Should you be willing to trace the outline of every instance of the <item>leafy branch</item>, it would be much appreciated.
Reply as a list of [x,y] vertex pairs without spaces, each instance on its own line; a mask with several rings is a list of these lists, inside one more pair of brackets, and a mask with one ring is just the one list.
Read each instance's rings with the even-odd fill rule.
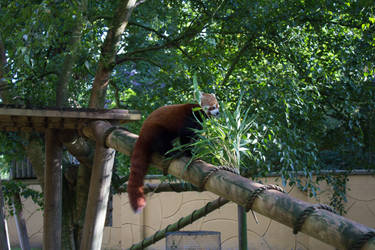
[[173,39],[169,39],[169,38],[163,35],[158,31],[140,24],[132,24],[154,32],[167,41],[160,45],[155,45],[148,47],[136,49],[130,52],[116,56],[116,64],[120,64],[126,61],[130,61],[133,55],[142,54],[147,52],[156,51],[169,48],[176,48],[180,50],[183,54],[189,58],[191,58],[180,46],[181,44],[190,40],[202,31],[207,23],[208,19],[209,18],[205,17],[200,19],[196,22],[191,25],[177,37]]
[[239,51],[232,61],[232,62],[227,72],[226,73],[224,78],[222,84],[226,84],[228,82],[229,78],[232,74],[236,66],[239,62],[242,57],[248,49],[252,43],[254,38],[255,37],[251,37],[243,46]]

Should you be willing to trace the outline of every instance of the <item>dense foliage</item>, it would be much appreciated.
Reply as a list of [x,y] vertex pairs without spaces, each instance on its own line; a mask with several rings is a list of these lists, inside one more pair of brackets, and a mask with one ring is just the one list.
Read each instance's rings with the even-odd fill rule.
[[[140,110],[145,116],[155,108],[165,104],[185,102],[193,100],[192,76],[196,74],[201,90],[215,93],[228,109],[234,111],[241,92],[243,93],[242,107],[256,117],[251,128],[256,135],[261,134],[261,138],[251,144],[257,150],[255,158],[248,162],[255,175],[264,175],[273,171],[280,172],[285,180],[296,180],[298,170],[308,178],[314,169],[345,169],[374,167],[375,135],[375,74],[374,70],[375,54],[375,18],[373,1],[276,1],[272,0],[250,1],[164,1],[149,0],[140,2],[132,14],[129,25],[121,39],[107,94],[106,108],[121,107]],[[3,102],[41,106],[55,106],[55,90],[65,58],[71,53],[70,46],[77,24],[81,25],[79,45],[75,52],[75,62],[68,84],[69,105],[73,107],[86,107],[100,56],[102,45],[119,1],[97,1],[3,0],[0,4],[0,33],[7,61],[2,70],[4,74],[0,88]],[[117,167],[122,174],[127,174],[123,157],[119,156]],[[141,122],[129,125],[131,130],[137,133]],[[2,148],[1,152],[7,152],[8,148]]]

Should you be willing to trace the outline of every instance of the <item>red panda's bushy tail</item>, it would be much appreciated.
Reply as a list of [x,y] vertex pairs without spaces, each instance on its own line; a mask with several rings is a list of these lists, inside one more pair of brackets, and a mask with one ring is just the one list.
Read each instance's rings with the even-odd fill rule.
[[131,158],[130,176],[129,177],[127,189],[130,205],[135,213],[140,213],[146,204],[143,187],[144,183],[144,176],[146,175],[151,156],[151,152],[147,143],[143,143],[142,140],[138,139],[134,148]]

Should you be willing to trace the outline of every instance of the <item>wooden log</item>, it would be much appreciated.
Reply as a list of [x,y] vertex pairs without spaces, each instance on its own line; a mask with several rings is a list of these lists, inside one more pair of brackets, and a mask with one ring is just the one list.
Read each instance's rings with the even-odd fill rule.
[[[300,231],[339,249],[349,249],[364,238],[367,234],[371,235],[375,233],[375,230],[333,213],[322,209],[316,209],[312,214],[307,217],[302,226]],[[292,228],[299,215],[308,209],[312,204],[295,199],[285,194],[275,190],[265,190],[258,195],[252,206],[252,210]],[[212,174],[205,184],[205,189],[245,207],[246,207],[254,192],[265,185],[253,182],[241,176],[222,170]],[[189,182],[200,187],[202,183],[215,166],[201,161],[195,161],[186,168],[189,158],[184,157],[171,161],[168,172],[176,177]],[[131,155],[132,149],[138,135],[122,130],[114,130],[107,138],[106,145],[111,147],[127,155]],[[152,164],[161,169],[168,163],[161,156],[154,154],[152,158]],[[369,237],[370,240],[364,242],[363,249],[375,249],[375,237]],[[90,133],[83,131],[90,137]]]
[[[193,191],[196,192],[200,192],[205,191],[189,183],[161,183],[155,184],[149,183],[145,183],[144,186],[144,194],[151,193],[174,192],[176,193],[183,192]],[[127,192],[127,184],[126,184],[116,190],[120,193]]]
[[80,248],[82,250],[97,250],[101,249],[102,239],[109,195],[115,151],[113,149],[105,147],[104,143],[106,127],[110,127],[110,123],[103,121],[91,122],[91,127],[94,133],[96,140],[96,144],[93,167],[90,181],[90,185],[84,225],[82,238]]
[[62,171],[61,167],[62,155],[62,151],[61,144],[57,138],[58,131],[53,129],[48,129],[45,134],[45,154],[46,163],[44,175],[44,213],[43,236],[43,245],[44,249],[53,249],[57,250],[61,249],[61,221],[62,209],[61,205],[62,197]]

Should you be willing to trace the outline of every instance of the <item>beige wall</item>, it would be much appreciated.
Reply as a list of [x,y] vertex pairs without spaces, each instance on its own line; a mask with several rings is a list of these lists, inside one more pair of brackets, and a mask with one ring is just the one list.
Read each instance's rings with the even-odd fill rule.
[[[23,198],[23,218],[26,220],[29,239],[30,241],[31,247],[41,247],[42,243],[43,229],[43,225],[42,212],[38,206],[30,199],[24,200]],[[19,242],[14,218],[12,217],[7,217],[7,221],[11,246],[19,246]],[[40,187],[37,185],[33,185],[32,188],[40,191]]]
[[[103,242],[103,249],[125,249],[138,242],[142,237],[146,237],[187,215],[196,209],[217,198],[217,196],[207,192],[199,193],[191,192],[183,193],[169,193],[148,195],[145,211],[139,215],[134,215],[129,206],[126,194],[114,196],[113,227],[106,227]],[[256,214],[260,224],[256,224],[252,214],[248,213],[247,218],[248,222],[248,241],[249,249],[317,249],[321,250],[334,248],[320,242],[301,233],[296,236],[292,234],[292,229],[278,223],[260,215]],[[348,198],[347,209],[347,217],[367,226],[375,228],[375,177],[367,175],[358,175],[350,177],[347,194]],[[198,230],[221,231],[222,249],[237,249],[237,208],[235,204],[229,203],[216,211],[190,225],[182,230]],[[40,211],[35,211],[35,206],[29,201],[25,201],[25,217],[28,221],[29,234],[34,245],[40,245],[42,237],[42,220]],[[318,200],[309,197],[295,188],[285,188],[294,197],[311,203],[328,203],[329,187],[322,185]],[[16,231],[12,217],[8,221],[11,234],[11,241],[13,245],[17,245]],[[165,238],[148,248],[149,249],[165,249]],[[280,184],[275,178],[269,178],[263,182]]]

